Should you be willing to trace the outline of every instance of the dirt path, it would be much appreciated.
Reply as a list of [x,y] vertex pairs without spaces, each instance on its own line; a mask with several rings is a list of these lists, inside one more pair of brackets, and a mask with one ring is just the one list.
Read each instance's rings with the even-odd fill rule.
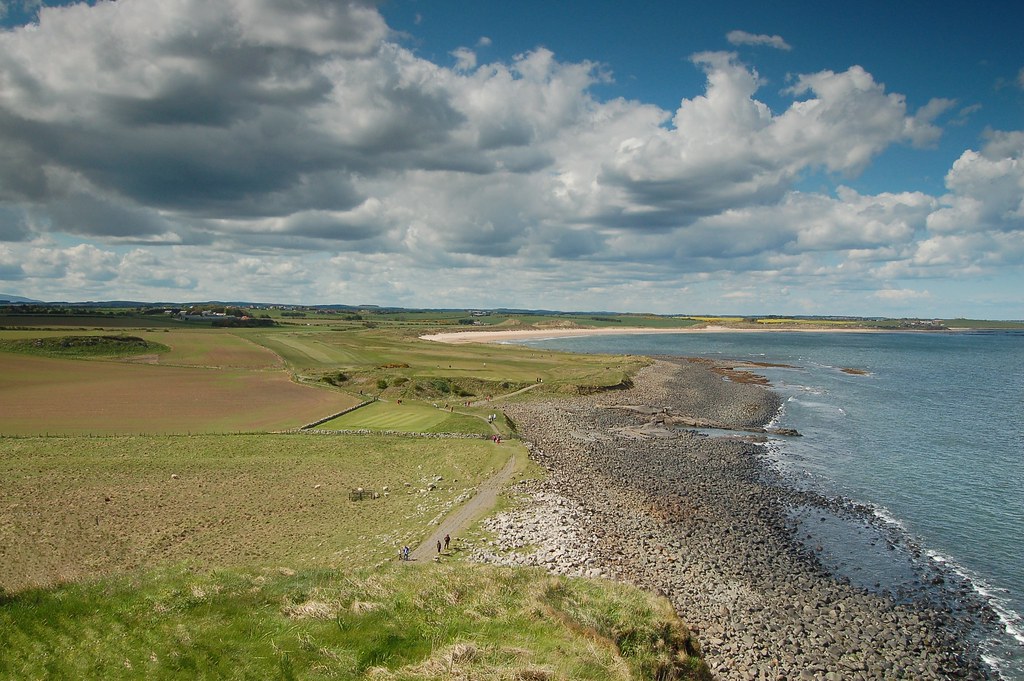
[[437,545],[440,540],[442,546],[442,555],[452,555],[443,549],[444,538],[446,534],[454,537],[466,529],[476,520],[494,507],[499,493],[505,484],[511,479],[517,463],[517,455],[515,450],[506,465],[492,477],[482,483],[476,494],[466,503],[445,517],[428,538],[411,552],[411,559],[416,560],[430,560],[438,555]]
[[485,406],[485,405],[527,392],[541,385],[540,383],[535,383],[513,392],[497,396],[489,399],[477,400],[471,403],[471,406]]

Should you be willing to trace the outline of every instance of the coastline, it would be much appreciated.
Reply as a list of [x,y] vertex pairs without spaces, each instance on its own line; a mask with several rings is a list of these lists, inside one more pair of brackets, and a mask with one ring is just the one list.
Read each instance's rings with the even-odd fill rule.
[[[895,596],[867,592],[824,570],[812,550],[796,541],[792,513],[802,507],[816,514],[858,515],[866,510],[843,508],[841,502],[788,488],[772,475],[759,446],[733,438],[713,438],[667,428],[659,416],[665,409],[742,426],[766,425],[779,409],[779,396],[760,386],[723,381],[703,362],[661,359],[637,375],[633,389],[509,405],[507,409],[536,461],[548,471],[547,480],[522,485],[519,490],[531,503],[489,521],[501,550],[476,550],[477,560],[543,566],[552,571],[632,582],[666,596],[699,639],[707,662],[718,678],[815,679],[860,678],[997,679],[985,665],[949,602],[929,600],[925,594]],[[644,405],[646,412],[615,407]]]
[[887,333],[891,331],[879,329],[836,327],[832,328],[739,328],[711,325],[710,326],[669,328],[635,327],[612,328],[606,327],[571,327],[553,327],[549,329],[509,329],[442,332],[422,335],[419,339],[452,344],[475,343],[493,343],[584,336],[668,334],[737,333],[776,333],[780,332],[817,333]]

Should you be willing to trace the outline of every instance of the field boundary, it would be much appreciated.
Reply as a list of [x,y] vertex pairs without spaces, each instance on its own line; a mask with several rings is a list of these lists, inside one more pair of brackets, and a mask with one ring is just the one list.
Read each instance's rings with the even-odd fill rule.
[[361,403],[308,424],[302,426],[297,430],[304,431],[311,430],[317,426],[334,419],[379,401],[377,397]]
[[483,434],[448,432],[439,432],[435,433],[429,432],[402,431],[390,430],[353,429],[310,429],[303,432],[327,436],[338,435],[386,436],[428,439],[489,439],[490,436]]

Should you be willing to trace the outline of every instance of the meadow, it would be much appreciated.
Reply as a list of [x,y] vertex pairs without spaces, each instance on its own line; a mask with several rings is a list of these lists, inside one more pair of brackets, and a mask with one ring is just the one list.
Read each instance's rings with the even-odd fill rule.
[[[0,465],[3,514],[0,518],[0,588],[12,591],[111,574],[162,564],[184,563],[202,569],[266,565],[294,569],[316,567],[367,567],[392,558],[401,545],[417,542],[438,514],[504,465],[518,445],[497,447],[486,438],[446,440],[442,447],[407,437],[339,437],[305,434],[227,436],[18,438],[5,440]],[[379,498],[352,502],[348,495],[353,488],[377,491]]]
[[[579,357],[513,346],[446,346],[417,339],[425,320],[362,324],[344,320],[256,329],[207,329],[114,317],[113,327],[74,328],[67,317],[52,326],[0,330],[0,566],[0,678],[547,679],[708,678],[687,631],[666,601],[625,586],[549,577],[537,571],[497,569],[462,562],[460,536],[443,564],[396,561],[398,546],[416,545],[513,456],[521,479],[526,473],[526,451],[517,441],[494,445],[486,414],[497,413],[496,429],[509,435],[499,401],[520,391],[570,393],[620,385],[647,360],[634,357]],[[83,354],[92,341],[66,342],[70,336],[108,336],[113,330],[146,340],[146,352]],[[292,429],[374,398],[380,399],[319,427],[371,431],[364,436],[272,431]],[[416,432],[469,434],[458,438],[416,437]],[[20,342],[58,348],[41,356]],[[466,533],[466,541],[479,540],[479,528]],[[354,501],[356,487],[369,493]]]

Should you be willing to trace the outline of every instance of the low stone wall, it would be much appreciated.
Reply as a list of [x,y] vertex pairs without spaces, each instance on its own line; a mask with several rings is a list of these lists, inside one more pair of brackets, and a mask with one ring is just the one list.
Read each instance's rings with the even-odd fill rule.
[[375,398],[333,414],[301,427],[298,429],[303,431],[312,429],[317,426],[371,404],[379,400]]

